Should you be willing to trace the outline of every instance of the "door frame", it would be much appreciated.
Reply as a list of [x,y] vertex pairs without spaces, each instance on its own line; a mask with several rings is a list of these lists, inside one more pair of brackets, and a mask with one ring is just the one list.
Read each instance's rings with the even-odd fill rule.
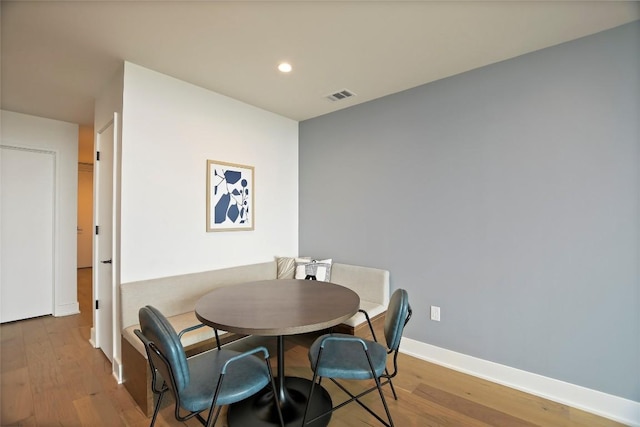
[[[112,151],[113,159],[111,172],[112,182],[112,194],[108,195],[112,200],[111,225],[111,236],[99,236],[95,234],[95,227],[98,219],[100,198],[104,196],[100,192],[99,187],[100,165],[97,161],[94,168],[94,212],[93,253],[94,267],[93,271],[94,295],[95,300],[99,294],[99,286],[103,286],[97,276],[98,266],[100,262],[98,249],[99,237],[110,238],[112,242],[111,249],[112,270],[111,283],[105,284],[111,288],[112,323],[111,327],[112,373],[118,382],[122,382],[120,355],[120,327],[118,295],[119,281],[119,219],[119,199],[120,131],[120,120],[118,112],[114,112],[113,117],[94,134],[94,157],[99,150],[99,135],[113,125],[113,132]],[[100,346],[97,330],[101,326],[98,321],[94,300],[93,310],[94,327],[91,336],[92,343],[96,348]]]

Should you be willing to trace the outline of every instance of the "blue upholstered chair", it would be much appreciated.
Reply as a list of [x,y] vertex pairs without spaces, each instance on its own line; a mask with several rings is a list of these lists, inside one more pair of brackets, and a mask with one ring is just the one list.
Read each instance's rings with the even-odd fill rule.
[[[175,416],[180,422],[195,417],[204,425],[210,427],[215,425],[222,406],[237,402],[253,395],[269,385],[276,390],[266,348],[260,347],[243,353],[219,348],[209,351],[187,359],[178,335],[165,316],[152,306],[145,306],[138,311],[141,330],[135,330],[136,334],[144,343],[152,374],[152,391],[159,395],[151,423],[154,424],[165,393],[169,390],[175,399]],[[273,393],[281,424],[284,425],[276,393]],[[206,420],[200,413],[209,411]],[[185,329],[181,334],[187,331],[204,325]],[[256,357],[259,353],[263,358]]]
[[[390,379],[396,376],[398,372],[397,359],[398,351],[404,328],[411,316],[412,312],[406,290],[398,289],[391,296],[384,323],[384,331],[386,346],[377,342],[374,331],[368,316],[366,315],[374,340],[367,340],[349,335],[341,334],[326,334],[316,339],[309,350],[309,359],[314,373],[308,401],[310,401],[316,384],[320,385],[322,378],[328,378],[351,398],[306,422],[309,408],[307,404],[303,418],[303,426],[312,422],[354,401],[364,408],[386,426],[390,427],[394,425],[381,386],[389,384],[396,400],[398,399]],[[388,422],[363,403],[359,398],[375,390],[378,391],[385,410]],[[337,379],[348,380],[375,380],[375,385],[356,395],[351,393]],[[387,356],[393,354],[393,372],[389,373],[387,366]]]

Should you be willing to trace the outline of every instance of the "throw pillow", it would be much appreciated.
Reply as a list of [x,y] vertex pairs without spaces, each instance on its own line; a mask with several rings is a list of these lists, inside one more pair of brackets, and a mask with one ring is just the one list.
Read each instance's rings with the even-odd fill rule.
[[293,279],[295,271],[296,263],[296,258],[290,257],[276,257],[277,265],[277,279]]
[[330,282],[332,259],[317,260],[313,259],[310,260],[306,259],[296,258],[295,263],[296,263],[295,276],[296,279],[314,280]]

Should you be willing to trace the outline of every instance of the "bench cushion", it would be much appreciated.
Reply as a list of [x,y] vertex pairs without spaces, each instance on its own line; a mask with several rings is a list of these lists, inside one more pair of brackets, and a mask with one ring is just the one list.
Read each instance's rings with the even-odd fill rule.
[[[371,319],[380,314],[386,312],[386,307],[380,304],[374,303],[360,299],[360,309],[365,310]],[[343,322],[345,324],[354,327],[358,326],[362,324],[366,324],[366,316],[362,313],[358,312],[358,313],[349,319]]]
[[[184,347],[187,347],[215,337],[213,328],[206,326],[186,333],[181,337],[181,341]],[[171,316],[167,318],[178,334],[184,329],[191,326],[197,325],[201,323],[196,317],[194,312],[189,312],[174,316]],[[124,329],[122,333],[123,337],[139,352],[146,357],[144,345],[140,339],[134,334],[134,330],[140,328],[140,325],[133,325]],[[228,333],[225,331],[218,331],[220,337]]]

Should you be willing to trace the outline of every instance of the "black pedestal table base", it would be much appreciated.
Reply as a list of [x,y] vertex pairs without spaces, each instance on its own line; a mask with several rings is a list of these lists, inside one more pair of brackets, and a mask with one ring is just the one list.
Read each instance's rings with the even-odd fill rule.
[[[228,410],[227,419],[230,427],[267,427],[279,425],[278,415],[274,406],[272,391],[268,387],[262,392],[253,397],[231,405]],[[286,396],[281,408],[286,427],[300,426],[302,421],[309,391],[311,386],[311,381],[303,378],[293,377],[285,377],[284,381]],[[307,416],[307,420],[312,419],[318,415],[331,409],[332,403],[330,395],[323,387],[316,385]],[[324,427],[328,425],[331,417],[330,413],[308,425],[312,427]]]

